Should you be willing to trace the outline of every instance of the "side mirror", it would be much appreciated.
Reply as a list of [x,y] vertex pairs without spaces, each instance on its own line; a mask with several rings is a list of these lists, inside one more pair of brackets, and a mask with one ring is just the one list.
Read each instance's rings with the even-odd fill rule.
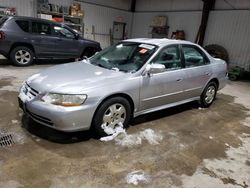
[[164,72],[165,68],[166,67],[162,64],[148,64],[146,67],[146,73],[151,74]]
[[80,36],[77,32],[75,35],[75,39],[78,40]]

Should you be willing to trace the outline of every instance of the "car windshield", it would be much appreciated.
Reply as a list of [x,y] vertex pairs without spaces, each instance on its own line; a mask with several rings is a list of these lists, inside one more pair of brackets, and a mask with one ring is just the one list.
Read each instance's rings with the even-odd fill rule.
[[135,72],[141,68],[152,55],[156,50],[158,48],[154,45],[141,43],[129,42],[123,42],[112,46],[102,51],[90,58],[90,63],[101,67],[118,71],[129,72]]

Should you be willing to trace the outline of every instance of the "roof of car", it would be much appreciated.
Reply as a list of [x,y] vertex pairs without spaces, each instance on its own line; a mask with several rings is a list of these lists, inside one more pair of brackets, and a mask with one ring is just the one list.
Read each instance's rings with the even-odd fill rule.
[[63,25],[65,24],[61,23],[54,22],[50,20],[39,18],[30,17],[24,16],[8,16],[11,18],[15,19],[19,19],[33,21],[41,21],[49,23],[52,23],[58,25]]
[[167,44],[193,44],[192,42],[181,40],[170,39],[164,38],[160,39],[146,38],[137,38],[133,39],[123,40],[126,42],[135,42],[142,43],[151,44],[159,46],[165,46]]

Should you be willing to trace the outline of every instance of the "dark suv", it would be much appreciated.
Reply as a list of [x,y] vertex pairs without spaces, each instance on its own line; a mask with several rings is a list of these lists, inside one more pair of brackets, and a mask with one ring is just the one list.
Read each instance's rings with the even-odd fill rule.
[[99,43],[94,41],[84,39],[76,32],[67,26],[63,24],[55,23],[51,21],[36,18],[24,17],[4,17],[0,19],[0,53],[12,61],[14,65],[21,66],[26,66],[32,64],[34,59],[51,59],[49,58],[57,59],[80,58],[85,56],[89,57],[101,50]]

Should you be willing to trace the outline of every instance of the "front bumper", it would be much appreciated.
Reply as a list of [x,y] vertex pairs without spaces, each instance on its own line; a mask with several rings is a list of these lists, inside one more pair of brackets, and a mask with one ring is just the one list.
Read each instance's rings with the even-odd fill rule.
[[71,132],[79,131],[84,130],[89,130],[91,125],[92,119],[95,111],[95,107],[94,106],[86,105],[85,104],[81,106],[75,107],[63,107],[45,103],[39,100],[24,101],[19,97],[18,96],[19,106],[30,118],[31,118],[38,123],[49,127],[60,131]]

